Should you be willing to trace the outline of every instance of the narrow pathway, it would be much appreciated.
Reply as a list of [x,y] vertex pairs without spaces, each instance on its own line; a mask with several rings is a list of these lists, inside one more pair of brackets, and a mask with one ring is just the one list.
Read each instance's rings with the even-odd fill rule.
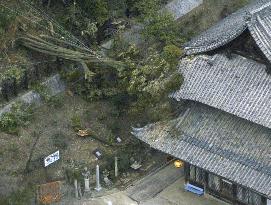
[[139,181],[133,186],[129,187],[126,191],[126,194],[132,199],[138,202],[142,202],[153,198],[161,192],[166,188],[172,184],[177,180],[183,176],[183,169],[177,169],[172,165],[174,164],[170,164],[170,165],[155,173],[149,175],[145,177]]

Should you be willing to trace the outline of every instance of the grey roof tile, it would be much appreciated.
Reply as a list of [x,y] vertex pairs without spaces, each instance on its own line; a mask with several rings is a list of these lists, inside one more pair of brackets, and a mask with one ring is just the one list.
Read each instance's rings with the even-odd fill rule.
[[[258,124],[271,128],[271,76],[266,73],[266,66],[256,62],[234,54],[232,60],[220,54],[212,56],[200,55],[191,60],[189,58],[183,59],[180,65],[180,71],[184,77],[184,82],[180,90],[175,92],[170,96],[177,100],[186,99],[200,102],[225,111]],[[214,62],[210,65],[207,61],[211,61]]]
[[[270,156],[271,138],[271,129],[258,125],[225,112],[210,107],[201,103],[191,102],[188,113],[184,116],[171,121],[156,123],[143,128],[134,130],[133,133],[136,137],[149,144],[154,148],[165,152],[202,168],[216,174],[229,179],[237,183],[252,189],[271,198],[271,160]],[[190,122],[195,119],[200,122],[196,125]],[[206,132],[203,130],[209,130]]]
[[271,30],[271,4],[270,0],[257,0],[246,6],[234,13],[225,18],[204,32],[194,38],[190,41],[185,44],[184,48],[187,55],[201,53],[216,49],[230,42],[239,36],[248,28],[252,36],[255,40],[257,44],[262,51],[271,62],[271,48],[270,50],[271,42],[271,36],[269,35]]

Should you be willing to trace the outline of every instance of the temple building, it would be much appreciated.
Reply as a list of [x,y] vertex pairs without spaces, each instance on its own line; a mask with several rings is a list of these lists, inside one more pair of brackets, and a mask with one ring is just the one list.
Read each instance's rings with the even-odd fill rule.
[[184,169],[186,182],[204,190],[204,193],[209,194],[236,205],[271,205],[271,76],[270,72],[271,58],[271,0],[258,0],[234,13],[224,19],[186,44],[184,48],[187,56],[180,61],[179,70],[184,78],[184,82],[180,89],[169,96],[183,104],[179,115],[176,119],[150,124],[142,128],[133,128],[133,134],[139,139],[145,142],[154,148],[169,154],[185,162]]

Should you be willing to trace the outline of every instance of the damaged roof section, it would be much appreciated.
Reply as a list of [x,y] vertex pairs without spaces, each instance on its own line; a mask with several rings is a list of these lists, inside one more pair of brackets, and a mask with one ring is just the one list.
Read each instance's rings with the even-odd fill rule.
[[268,197],[271,197],[271,164],[270,160],[271,154],[271,130],[235,116],[200,103],[190,102],[189,108],[175,120],[147,125],[143,128],[134,128],[133,133],[139,139],[147,143],[152,147],[167,153],[216,174],[264,194]]
[[184,83],[180,89],[170,96],[179,101],[183,99],[191,100],[203,103],[235,115],[266,127],[271,128],[271,76],[267,74],[265,65],[261,64],[238,55],[233,55],[231,59],[221,54],[217,54],[213,56],[200,55],[191,60],[188,58],[182,60],[179,70],[184,77]]
[[271,16],[270,10],[271,8],[271,4],[270,0],[259,0],[254,2],[232,14],[220,21],[215,25],[190,41],[184,45],[185,49],[187,55],[202,53],[213,50],[220,47],[225,45],[235,39],[243,33],[246,29],[250,30],[251,34],[259,47],[269,60],[271,61],[270,45],[271,37],[268,33],[270,34],[271,20],[270,22]]

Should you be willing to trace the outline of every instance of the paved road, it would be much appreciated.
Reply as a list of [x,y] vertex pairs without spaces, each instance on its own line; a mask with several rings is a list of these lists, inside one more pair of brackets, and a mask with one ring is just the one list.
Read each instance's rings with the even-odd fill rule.
[[219,201],[208,196],[199,197],[191,193],[184,190],[184,184],[183,169],[176,169],[173,164],[171,164],[157,172],[147,176],[142,179],[134,184],[135,185],[130,187],[125,191],[120,191],[116,190],[108,195],[90,199],[78,200],[69,200],[56,205],[226,205],[226,203]]
[[138,202],[147,201],[145,200],[151,199],[153,198],[167,187],[175,182],[175,181],[183,176],[183,169],[176,169],[172,164],[168,165],[168,166],[156,173],[148,175],[141,180],[137,182],[134,186],[128,188],[126,192],[129,197]]

